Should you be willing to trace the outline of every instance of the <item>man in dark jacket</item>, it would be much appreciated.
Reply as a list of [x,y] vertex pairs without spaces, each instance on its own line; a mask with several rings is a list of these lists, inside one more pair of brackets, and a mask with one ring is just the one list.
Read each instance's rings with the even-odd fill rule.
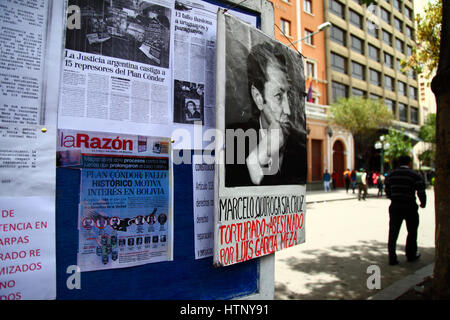
[[403,221],[405,219],[408,233],[405,251],[408,262],[416,261],[420,256],[417,250],[417,233],[419,222],[418,207],[416,203],[416,191],[419,198],[421,208],[425,208],[426,202],[425,183],[421,176],[415,172],[410,168],[412,159],[408,156],[403,156],[398,159],[400,167],[389,174],[385,182],[385,191],[388,198],[392,200],[389,209],[390,220],[389,223],[389,236],[388,241],[389,265],[395,265],[399,263],[397,259],[396,250],[396,244],[398,236]]

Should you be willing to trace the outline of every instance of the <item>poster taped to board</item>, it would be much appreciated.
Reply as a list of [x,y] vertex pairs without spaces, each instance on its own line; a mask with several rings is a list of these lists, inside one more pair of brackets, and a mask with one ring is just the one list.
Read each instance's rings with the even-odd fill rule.
[[218,167],[215,174],[215,206],[214,261],[215,266],[226,266],[263,256],[305,242],[306,142],[305,102],[304,97],[305,85],[303,60],[300,54],[238,19],[219,11],[218,16],[216,122],[217,129],[223,133],[224,141],[215,144]]
[[170,141],[164,138],[66,130],[58,130],[58,166],[66,168],[80,170],[81,180],[78,225],[79,234],[78,265],[82,271],[91,271],[126,267],[171,260],[172,256],[172,213]]

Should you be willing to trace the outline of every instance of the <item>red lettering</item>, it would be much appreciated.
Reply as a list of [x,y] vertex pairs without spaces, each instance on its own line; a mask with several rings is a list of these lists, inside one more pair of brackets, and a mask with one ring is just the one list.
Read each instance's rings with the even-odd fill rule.
[[77,134],[76,141],[76,147],[79,148],[80,148],[82,143],[84,143],[84,147],[89,149],[89,136],[85,134]]
[[113,139],[108,138],[104,138],[102,139],[104,143],[103,142],[102,149],[110,150],[111,148],[110,144],[112,140]]
[[8,295],[0,295],[0,300],[20,300],[22,297],[21,292],[15,292],[17,293],[12,293]]
[[7,281],[0,281],[0,289],[2,289],[13,288],[15,285],[16,284],[14,280],[11,280]]
[[47,221],[39,221],[35,222],[35,229],[46,229],[47,227]]
[[224,242],[224,229],[227,227],[223,225],[222,224],[219,228],[220,232],[221,246]]
[[70,135],[64,137],[63,133],[61,133],[61,142],[63,147],[67,147],[68,148],[73,147],[71,148],[75,147],[75,137]]
[[13,217],[15,216],[14,209],[7,210],[3,209],[2,210],[2,218]]
[[228,247],[226,248],[222,248],[220,251],[220,258],[221,264],[226,265],[228,265],[234,263],[234,248],[232,247]]

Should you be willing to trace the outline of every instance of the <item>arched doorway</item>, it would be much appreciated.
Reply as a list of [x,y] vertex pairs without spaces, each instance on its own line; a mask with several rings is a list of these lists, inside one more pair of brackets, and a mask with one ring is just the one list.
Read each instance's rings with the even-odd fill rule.
[[333,148],[333,170],[336,172],[337,176],[336,187],[344,187],[344,184],[343,173],[345,169],[344,148],[344,144],[340,141],[338,140],[334,143]]

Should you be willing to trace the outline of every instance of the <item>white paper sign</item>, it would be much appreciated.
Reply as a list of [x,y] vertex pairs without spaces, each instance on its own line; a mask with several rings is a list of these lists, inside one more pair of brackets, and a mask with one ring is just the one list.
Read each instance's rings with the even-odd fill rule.
[[55,246],[54,239],[55,235],[54,214],[54,197],[4,197],[1,202],[0,231],[0,300],[33,300],[56,299],[55,256]]

